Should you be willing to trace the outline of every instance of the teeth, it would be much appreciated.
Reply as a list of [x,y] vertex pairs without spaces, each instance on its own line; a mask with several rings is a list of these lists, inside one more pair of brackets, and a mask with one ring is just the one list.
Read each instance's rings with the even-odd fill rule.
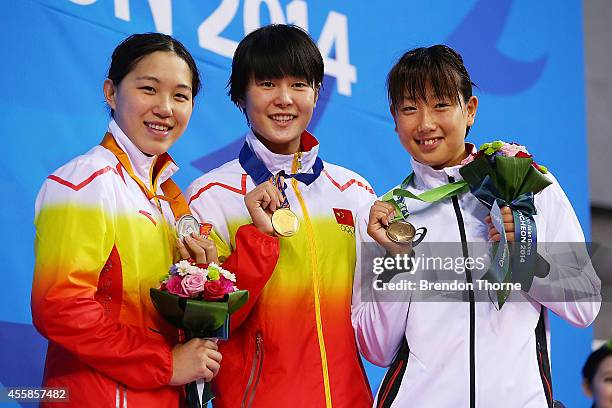
[[419,141],[419,144],[427,145],[431,145],[435,143],[438,139],[430,139],[426,140],[423,140]]
[[148,122],[147,126],[153,129],[161,131],[166,131],[170,128],[166,126],[149,123]]
[[292,115],[272,115],[271,118],[276,121],[288,121],[292,119],[293,119],[294,116]]

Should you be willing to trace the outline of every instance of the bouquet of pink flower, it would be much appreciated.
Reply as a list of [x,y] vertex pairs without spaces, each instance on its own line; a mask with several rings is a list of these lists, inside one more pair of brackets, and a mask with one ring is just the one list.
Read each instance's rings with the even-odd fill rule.
[[[477,153],[469,155],[462,163],[461,174],[470,187],[470,191],[486,206],[491,210],[491,216],[501,236],[500,242],[496,247],[495,255],[491,267],[484,278],[497,283],[521,283],[521,289],[528,292],[537,270],[537,231],[534,218],[536,211],[533,196],[552,183],[546,175],[547,168],[537,164],[524,146],[514,143],[499,141],[482,144]],[[512,211],[515,227],[515,242],[510,244],[511,254],[508,247],[500,211],[502,206],[508,206]],[[497,299],[501,308],[510,291],[502,290],[497,292]]]
[[[167,320],[176,327],[184,331],[186,341],[195,338],[211,338],[227,340],[229,335],[230,316],[247,302],[249,294],[247,290],[240,290],[235,286],[236,276],[215,263],[205,264],[196,264],[190,261],[182,260],[171,267],[168,274],[163,276],[159,288],[150,288],[150,296],[158,312]],[[214,397],[207,382],[204,386],[203,394],[199,395],[196,383],[187,385],[187,399],[190,406],[199,408]]]
[[182,260],[170,268],[169,274],[162,279],[159,290],[164,290],[179,297],[211,301],[216,301],[221,299],[227,294],[237,291],[238,289],[234,284],[236,280],[235,275],[214,263],[206,264],[195,264],[186,260]]

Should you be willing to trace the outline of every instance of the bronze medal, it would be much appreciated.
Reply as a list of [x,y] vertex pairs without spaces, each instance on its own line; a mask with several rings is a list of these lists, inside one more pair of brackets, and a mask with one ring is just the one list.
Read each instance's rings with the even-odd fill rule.
[[280,208],[275,211],[272,215],[272,225],[276,233],[281,236],[286,237],[290,237],[296,234],[299,228],[299,220],[296,214],[292,212],[289,208]]
[[416,234],[416,230],[414,226],[410,223],[406,221],[394,221],[387,227],[386,232],[387,237],[393,242],[399,244],[408,244],[412,242]]

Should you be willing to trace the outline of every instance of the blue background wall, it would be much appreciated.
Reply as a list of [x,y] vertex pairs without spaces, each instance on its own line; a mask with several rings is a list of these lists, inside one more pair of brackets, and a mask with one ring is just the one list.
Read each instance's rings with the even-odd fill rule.
[[[225,94],[233,46],[245,35],[245,29],[273,22],[307,22],[308,30],[328,57],[324,91],[309,129],[320,139],[323,158],[359,171],[380,194],[401,180],[410,171],[408,158],[394,132],[384,90],[385,74],[406,49],[446,42],[460,51],[478,89],[480,101],[477,121],[469,136],[476,144],[496,138],[526,143],[539,162],[547,165],[563,185],[588,235],[589,224],[586,153],[582,16],[581,1],[475,0],[453,1],[390,0],[383,2],[339,0],[318,1],[254,0],[22,0],[0,2],[0,29],[4,39],[0,52],[0,103],[5,151],[0,160],[0,185],[4,194],[0,216],[3,229],[4,286],[0,300],[0,386],[23,386],[40,384],[46,342],[32,329],[29,302],[33,262],[33,208],[36,194],[44,178],[63,163],[99,142],[109,122],[101,89],[112,50],[121,39],[133,32],[158,31],[174,34],[195,54],[205,82],[188,130],[171,152],[182,168],[176,180],[183,187],[199,175],[234,156],[246,129],[244,119]],[[553,382],[556,396],[570,407],[588,406],[581,394],[579,369],[590,347],[591,330],[577,330],[555,318],[552,327]],[[385,371],[368,366],[374,390]]]

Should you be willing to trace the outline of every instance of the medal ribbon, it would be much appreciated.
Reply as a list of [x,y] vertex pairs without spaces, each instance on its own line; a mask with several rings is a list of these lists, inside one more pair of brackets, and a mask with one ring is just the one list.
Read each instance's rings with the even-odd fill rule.
[[[258,185],[273,178],[273,174],[269,171],[265,165],[255,154],[248,144],[245,142],[239,154],[239,162],[249,176],[253,179],[254,183]],[[279,174],[286,178],[293,178],[307,185],[309,185],[317,179],[321,173],[324,167],[322,160],[318,156],[312,168],[313,173],[306,173],[286,174],[283,170]]]
[[396,214],[393,221],[406,220],[410,214],[403,198],[409,198],[425,202],[432,203],[446,199],[468,191],[470,190],[467,181],[461,180],[431,189],[420,194],[416,195],[407,190],[408,186],[414,178],[414,171],[404,180],[399,188],[395,188],[389,191],[382,196],[381,201],[390,203],[396,208]]
[[274,176],[273,177],[272,181],[275,186],[281,191],[283,197],[283,201],[281,204],[281,208],[289,208],[290,206],[285,191],[286,186],[281,176],[283,175],[282,172]]
[[[150,190],[135,174],[133,170],[127,154],[121,149],[114,138],[111,133],[107,132],[104,137],[100,145],[111,151],[128,174],[138,185],[142,191],[149,200],[156,199],[162,200],[168,202],[176,220],[184,215],[191,214],[187,202],[178,186],[169,178],[160,185],[166,195],[159,195]],[[157,173],[153,182],[154,186],[158,176],[166,165],[173,160],[166,152],[158,157],[158,160],[163,160],[163,167]]]

